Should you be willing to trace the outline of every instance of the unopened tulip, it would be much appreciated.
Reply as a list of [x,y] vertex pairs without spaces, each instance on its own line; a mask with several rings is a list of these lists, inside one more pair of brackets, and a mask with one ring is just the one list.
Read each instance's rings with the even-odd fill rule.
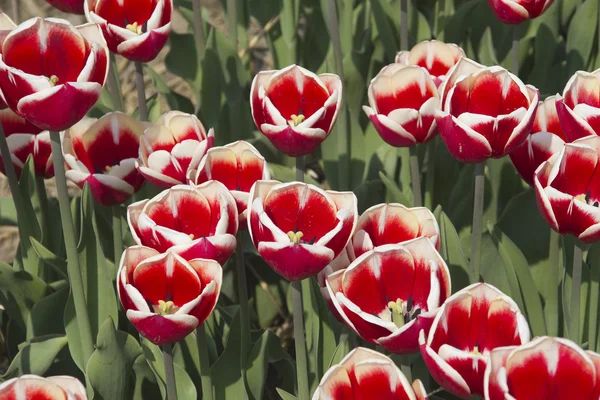
[[9,379],[0,385],[0,399],[9,400],[87,400],[87,395],[86,390],[80,381],[73,377],[67,376],[54,376],[46,378],[34,375],[23,375],[17,378]]
[[83,15],[84,13],[84,4],[85,0],[46,0],[46,2],[61,11],[68,13],[78,14]]
[[325,74],[317,75],[297,65],[292,65],[278,71],[263,71],[258,73],[253,80],[250,99],[253,119],[257,127],[271,142],[278,150],[290,156],[299,156],[311,153],[327,138],[336,120],[341,107],[342,95],[342,83],[340,77],[334,74]]
[[91,24],[75,27],[65,20],[33,18],[22,23],[8,34],[4,40],[0,56],[0,96],[11,110],[30,121],[41,129],[56,131],[61,131],[70,127],[80,120],[91,108],[99,98],[107,76],[109,60],[108,51],[100,29],[97,25]]
[[489,3],[493,11],[499,20],[507,24],[518,24],[530,19],[536,18],[542,14],[555,0],[488,0]]
[[454,65],[456,65],[461,58],[466,56],[464,50],[455,44],[451,43],[446,43],[435,40],[426,40],[416,44],[410,51],[402,51],[397,54],[396,59],[396,63],[407,65],[415,65],[425,68],[433,78],[436,86],[440,86],[446,79],[448,73]]
[[562,128],[568,141],[573,141],[591,135],[600,136],[600,69],[591,73],[583,71],[576,72],[567,83],[562,96],[557,96],[556,103],[557,110]]
[[66,177],[82,188],[87,183],[95,200],[101,204],[108,206],[123,203],[139,190],[144,183],[144,179],[135,168],[135,164],[139,151],[139,139],[144,129],[144,124],[125,114],[113,112],[99,119],[85,118],[74,126],[65,132],[63,140],[63,152],[67,168]]

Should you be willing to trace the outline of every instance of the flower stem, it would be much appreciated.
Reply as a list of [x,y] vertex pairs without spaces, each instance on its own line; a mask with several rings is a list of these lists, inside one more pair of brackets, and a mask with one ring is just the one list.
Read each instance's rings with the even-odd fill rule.
[[60,212],[61,221],[67,256],[67,267],[75,309],[84,360],[84,365],[86,365],[94,349],[94,343],[86,302],[84,287],[78,255],[75,233],[70,207],[70,201],[68,193],[66,179],[64,163],[59,132],[51,131],[50,134],[52,150],[52,156],[56,182],[56,186]]
[[119,75],[116,60],[114,54],[110,54],[110,72],[108,75],[108,80],[107,82],[114,110],[124,112],[124,104],[119,82]]
[[301,280],[291,281],[292,291],[292,300],[293,314],[294,332],[296,359],[296,363],[298,383],[298,400],[309,400],[308,367],[307,360],[306,339],[305,337],[302,286]]
[[298,156],[300,157],[296,157],[296,181],[300,182],[304,182],[305,164],[305,160],[304,156]]
[[561,271],[559,262],[560,236],[557,232],[550,228],[549,251],[549,265],[546,284],[549,294],[546,301],[545,314],[548,333],[549,336],[558,336],[559,328],[559,311],[558,298],[560,290]]
[[118,267],[123,250],[122,229],[121,214],[121,210],[119,205],[113,205],[112,208],[112,218],[113,238],[114,260],[116,266]]
[[580,342],[580,308],[581,292],[582,274],[583,252],[581,247],[575,243],[574,248],[572,276],[571,300],[570,311],[570,317],[569,336],[571,340],[579,344]]
[[135,62],[136,76],[136,83],[138,99],[138,113],[140,121],[148,121],[148,112],[147,108],[145,90],[144,77],[143,64],[140,62]]
[[197,66],[198,70],[201,68],[201,64],[205,56],[206,44],[205,36],[203,18],[202,20],[201,0],[192,0],[193,10],[194,35],[198,64]]
[[163,358],[165,371],[167,394],[167,400],[177,400],[176,380],[175,379],[174,366],[172,348],[172,344],[168,344],[163,346]]
[[474,201],[472,227],[471,252],[471,258],[470,262],[471,270],[471,283],[479,282],[480,276],[480,255],[482,234],[484,197],[485,175],[485,162],[476,164],[475,175]]
[[432,210],[433,208],[434,184],[435,178],[436,144],[435,140],[430,142],[427,148],[427,166],[425,186],[425,195],[424,204],[428,209]]
[[246,380],[246,370],[247,360],[250,348],[250,326],[247,285],[246,271],[243,248],[241,236],[244,232],[239,233],[236,248],[236,262],[238,277],[238,288],[240,309],[241,331],[241,347],[240,362],[241,374],[244,380]]
[[519,46],[520,38],[520,25],[514,25],[513,28],[512,54],[512,66],[513,72],[517,77],[519,74],[519,70],[520,50]]
[[408,46],[408,0],[401,0],[400,28],[400,50],[409,50]]
[[214,400],[211,372],[211,367],[208,349],[208,344],[206,336],[205,325],[204,323],[197,327],[196,331],[198,352],[199,354],[200,371],[202,387],[202,400]]
[[410,165],[411,179],[413,195],[413,207],[420,207],[423,205],[422,200],[421,183],[419,166],[418,151],[416,145],[414,145],[409,147],[410,155]]

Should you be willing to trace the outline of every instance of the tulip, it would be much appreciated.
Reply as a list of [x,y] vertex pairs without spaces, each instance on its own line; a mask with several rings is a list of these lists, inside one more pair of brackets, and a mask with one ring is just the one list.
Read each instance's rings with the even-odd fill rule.
[[138,244],[152,248],[161,253],[170,250],[188,260],[198,258],[212,259],[223,265],[233,252],[236,245],[236,235],[238,227],[238,216],[234,198],[223,184],[216,181],[211,181],[198,186],[178,185],[166,190],[149,200],[144,200],[131,204],[128,208],[128,222],[134,241]]
[[254,244],[262,258],[278,273],[289,280],[299,280],[315,275],[329,264],[336,256],[340,254],[348,242],[357,222],[357,197],[351,192],[323,191],[315,186],[298,182],[282,183],[275,181],[256,181],[250,192],[247,220],[249,232]]
[[358,347],[349,353],[340,363],[332,366],[325,374],[311,400],[391,399],[424,400],[428,398],[423,385],[420,380],[415,380],[411,386],[406,377],[399,369],[390,358],[380,353],[366,348]]
[[382,69],[376,77],[372,80],[368,91],[370,107],[363,106],[363,110],[368,115],[382,139],[392,146],[399,147],[407,147],[419,143],[424,143],[431,139],[437,133],[434,115],[435,110],[441,106],[436,84],[425,68],[414,66],[407,66],[400,64],[390,64]]
[[83,15],[84,13],[84,4],[85,0],[46,0],[46,2],[61,11],[68,13],[78,14]]
[[141,335],[157,345],[171,344],[181,340],[206,320],[216,305],[222,284],[222,268],[215,260],[193,259],[188,261],[171,251],[162,254],[155,250],[144,246],[134,246],[126,249],[121,259],[118,275],[117,291],[121,302],[128,318]]
[[[0,12],[0,56],[2,53],[3,43],[6,37],[17,25],[4,13]],[[0,110],[8,107],[0,94]]]
[[139,139],[144,129],[144,124],[125,114],[114,112],[106,115],[99,119],[85,118],[65,132],[62,145],[65,161],[68,168],[66,172],[67,178],[82,188],[87,183],[95,200],[99,203],[108,206],[122,203],[126,201],[136,192],[140,189],[144,182],[143,177],[136,171],[135,162],[139,152]]
[[111,52],[118,54],[132,61],[145,63],[155,59],[166,43],[171,31],[171,21],[173,9],[172,0],[149,0],[127,1],[85,0],[84,9],[87,20],[100,26]]
[[[7,142],[11,155],[11,160],[18,178],[29,156],[32,156],[36,175],[45,178],[49,178],[54,175],[54,171],[51,158],[51,148],[49,132],[43,131],[24,119],[20,117],[9,109],[0,110],[0,123],[3,127]],[[0,171],[4,173],[4,167],[0,156]]]
[[341,108],[342,94],[342,82],[338,75],[326,74],[317,75],[297,65],[292,65],[278,71],[262,71],[257,74],[252,83],[250,100],[253,118],[257,127],[271,142],[278,150],[290,156],[301,156],[313,152],[327,137],[332,129]]
[[557,95],[556,106],[562,128],[568,141],[573,141],[584,137],[593,135],[596,136],[600,135],[600,69],[591,73],[583,71],[579,71],[574,74],[567,83],[562,96]]
[[426,40],[416,44],[410,51],[402,51],[397,54],[395,62],[406,65],[415,65],[425,68],[429,73],[438,87],[446,80],[446,76],[453,66],[457,64],[462,57],[466,57],[464,50],[455,44],[451,43],[446,43],[435,40]]
[[600,393],[600,371],[598,367],[599,354],[581,350],[575,343],[563,338],[539,337],[527,344],[520,346],[505,347],[494,350],[490,353],[490,361],[485,372],[485,400],[528,400],[533,399],[556,400],[568,399],[587,400],[598,400]]
[[195,185],[211,180],[216,180],[222,183],[228,188],[235,199],[240,221],[240,229],[245,225],[250,191],[256,180],[270,180],[270,173],[265,160],[255,147],[244,141],[238,141],[222,147],[217,147],[210,149],[199,165],[198,170],[190,170],[189,179]]
[[528,184],[533,185],[534,175],[535,171],[542,163],[550,158],[554,154],[560,152],[565,143],[566,139],[561,127],[559,121],[556,109],[556,100],[555,96],[550,96],[544,101],[539,103],[538,109],[536,115],[531,132],[523,143],[513,150],[509,155],[516,169],[521,176]]
[[0,398],[5,400],[20,399],[43,400],[87,400],[87,395],[86,390],[80,381],[73,377],[67,376],[54,376],[46,378],[34,375],[23,375],[17,378],[13,378],[6,381],[0,385]]
[[522,143],[530,132],[539,100],[539,91],[532,86],[523,84],[517,77],[500,66],[480,68],[472,64],[468,67],[476,70],[475,72],[459,75],[460,71],[468,63],[458,64],[442,89],[445,97],[443,110],[436,110],[435,116],[439,132],[450,153],[460,161],[470,163],[480,163],[489,158],[499,158],[509,153]]
[[80,120],[98,100],[107,76],[109,59],[105,41],[98,26],[91,24],[74,27],[67,21],[59,19],[49,19],[33,18],[24,22],[7,35],[3,43],[0,58],[0,96],[9,108],[41,129],[55,131],[61,131],[70,127]]
[[489,3],[494,13],[499,20],[507,24],[519,24],[527,20],[535,18],[541,15],[552,4],[554,0],[488,0]]
[[526,321],[515,302],[496,288],[484,283],[476,283],[461,290],[448,298],[439,311],[428,334],[421,332],[419,338],[421,353],[428,369],[434,379],[447,391],[461,398],[468,398],[473,395],[483,395],[484,373],[488,364],[490,352],[498,347],[518,345],[529,342],[530,332]]
[[450,274],[447,266],[429,239],[421,237],[404,243],[380,246],[360,256],[346,269],[340,270],[328,276],[326,283],[332,303],[345,324],[367,341],[378,344],[393,353],[413,353],[419,350],[419,332],[423,330],[428,333],[439,308],[451,293]]
[[188,114],[178,111],[170,111],[162,116],[153,126],[146,130],[140,139],[140,153],[139,160],[136,165],[140,173],[150,182],[159,187],[166,188],[187,182],[186,177],[190,169],[196,169],[202,158],[214,144],[214,132],[211,128],[207,135],[205,128],[195,115]]
[[586,243],[590,243],[600,240],[600,211],[598,207],[600,199],[599,185],[600,173],[598,169],[600,149],[600,136],[590,136],[565,145],[560,153],[556,154],[538,168],[534,176],[534,182],[538,207],[542,215],[554,230],[563,235],[569,233]]

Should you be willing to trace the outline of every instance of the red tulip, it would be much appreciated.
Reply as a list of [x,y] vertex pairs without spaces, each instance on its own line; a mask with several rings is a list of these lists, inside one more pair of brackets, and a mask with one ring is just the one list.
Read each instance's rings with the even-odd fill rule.
[[132,61],[141,62],[148,62],[155,59],[166,43],[171,31],[171,21],[173,9],[172,0],[147,0],[129,1],[107,0],[85,0],[84,9],[88,21],[99,24],[110,49],[113,53],[118,54]]
[[187,114],[177,111],[170,111],[162,116],[152,127],[146,130],[140,139],[140,160],[136,165],[140,173],[150,182],[159,187],[166,188],[187,182],[187,175],[190,169],[196,169],[202,158],[214,144],[214,132],[211,128],[207,135],[205,128],[195,115]]
[[524,345],[499,348],[490,353],[490,360],[485,373],[485,400],[529,400],[533,399],[556,400],[570,399],[585,400],[598,400],[600,393],[600,371],[598,367],[599,354],[581,350],[576,344],[567,339],[547,337],[540,337]]
[[583,71],[576,72],[567,83],[562,96],[557,95],[556,106],[561,125],[568,141],[573,141],[577,139],[592,135],[596,136],[600,135],[600,69],[591,73]]
[[514,301],[493,286],[483,283],[476,283],[456,293],[446,301],[439,311],[428,334],[421,332],[419,342],[425,363],[432,376],[445,390],[462,398],[468,398],[473,395],[483,395],[484,375],[489,359],[489,353],[496,348],[505,346],[520,345],[529,341],[530,333],[527,323]]
[[519,24],[524,21],[538,17],[552,4],[554,0],[488,0],[489,3],[494,13],[499,20],[507,24]]
[[324,191],[313,185],[296,182],[282,183],[275,181],[257,181],[251,190],[247,216],[250,235],[261,257],[278,273],[289,280],[298,280],[315,275],[329,264],[344,249],[357,222],[357,198],[352,192],[344,192]]
[[290,156],[299,156],[311,153],[324,141],[329,134],[336,120],[341,107],[342,95],[342,83],[340,78],[333,74],[325,74],[317,75],[297,65],[292,65],[278,71],[263,71],[258,73],[253,80],[251,91],[251,99],[252,116],[257,127],[272,143],[278,150]]
[[[0,123],[3,128],[11,155],[11,160],[16,172],[18,178],[29,156],[33,157],[36,175],[45,178],[49,178],[55,175],[51,158],[51,148],[49,132],[43,131],[24,119],[20,117],[9,109],[0,110]],[[4,173],[4,167],[0,156],[0,171]]]
[[120,263],[117,288],[119,297],[128,318],[140,334],[155,344],[160,345],[174,343],[183,339],[208,317],[217,303],[222,283],[222,268],[215,260],[193,259],[189,261],[170,251],[162,254],[155,250],[144,246],[133,246],[125,250]]
[[17,378],[9,379],[0,385],[0,398],[4,400],[19,400],[23,399],[38,400],[87,400],[87,395],[85,387],[76,378],[68,376],[54,376],[46,378],[34,375],[23,375]]
[[[3,43],[6,37],[17,25],[4,13],[0,12],[0,56],[2,53]],[[3,99],[2,95],[0,93],[0,110],[7,108],[7,106]]]
[[67,168],[66,177],[82,188],[88,183],[95,201],[108,206],[125,202],[136,192],[140,189],[144,182],[143,177],[136,171],[135,162],[139,152],[139,139],[144,129],[144,124],[125,114],[115,112],[104,115],[101,119],[85,118],[65,132],[63,140],[63,152]]
[[235,249],[238,224],[238,215],[234,199],[225,186],[215,180],[198,186],[178,185],[164,191],[152,199],[140,201],[132,204],[128,207],[128,223],[134,240],[137,244],[150,247],[161,253],[170,250],[188,260],[198,258],[212,259],[224,264]]
[[378,344],[393,353],[413,353],[419,350],[419,331],[428,332],[439,308],[451,292],[450,276],[448,268],[428,238],[421,237],[401,244],[379,246],[357,258],[347,269],[340,270],[328,276],[326,284],[332,303],[345,323],[360,336],[369,342]]
[[440,86],[442,82],[446,81],[446,76],[453,66],[455,66],[462,57],[466,57],[464,50],[455,44],[451,43],[446,43],[435,40],[426,40],[416,44],[410,51],[402,51],[397,54],[395,62],[406,65],[415,65],[425,68],[433,78],[436,86]]
[[350,352],[340,363],[331,367],[325,374],[314,395],[312,400],[337,400],[370,399],[385,400],[389,399],[406,400],[427,400],[427,395],[424,387],[420,380],[414,380],[412,387],[405,376],[389,357],[377,352],[366,348],[359,347]]
[[563,235],[569,233],[586,243],[590,243],[600,240],[600,210],[598,206],[600,199],[600,172],[597,167],[599,163],[600,145],[600,136],[590,136],[565,145],[560,153],[556,154],[538,168],[534,176],[534,182],[538,207],[542,215],[554,230]]
[[363,106],[363,110],[368,115],[381,137],[389,144],[396,147],[408,147],[418,143],[423,143],[428,141],[437,133],[434,115],[436,109],[440,109],[440,101],[436,85],[425,68],[414,66],[407,66],[397,63],[385,66],[371,82],[368,92],[370,107]]
[[524,141],[531,130],[539,100],[539,92],[532,86],[523,84],[518,78],[499,66],[482,68],[475,72],[459,75],[460,69],[467,65],[471,68],[478,68],[465,62],[457,65],[443,88],[445,99],[443,111],[436,111],[436,120],[439,132],[450,153],[461,162],[478,163],[490,158],[499,158],[509,153]]
[[200,163],[198,170],[190,170],[189,179],[194,184],[199,184],[211,180],[216,180],[224,184],[235,198],[240,220],[240,228],[245,227],[250,190],[256,181],[270,179],[270,173],[265,160],[255,147],[244,141],[238,141],[222,147],[211,148]]
[[545,161],[549,159],[553,154],[560,152],[565,143],[566,139],[561,127],[559,121],[556,109],[556,100],[555,96],[550,96],[544,101],[539,103],[538,109],[536,115],[531,132],[523,143],[513,150],[509,155],[515,167],[521,176],[528,184],[533,185],[534,174],[536,169]]
[[59,19],[49,19],[33,18],[22,23],[5,37],[0,54],[0,96],[12,110],[42,129],[56,131],[67,129],[80,120],[96,102],[100,96],[108,71],[108,49],[98,26],[91,24],[74,27],[67,21]]
[[85,0],[46,0],[46,2],[61,11],[68,13],[78,14],[83,15],[84,13],[84,4]]

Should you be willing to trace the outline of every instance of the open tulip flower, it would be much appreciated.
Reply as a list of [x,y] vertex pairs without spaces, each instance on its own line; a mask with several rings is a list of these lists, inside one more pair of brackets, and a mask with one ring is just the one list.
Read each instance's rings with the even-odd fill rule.
[[188,114],[178,111],[170,111],[162,116],[154,125],[146,130],[140,139],[140,158],[137,167],[140,173],[150,182],[159,187],[166,188],[187,182],[187,175],[190,169],[196,169],[202,158],[214,144],[214,132],[211,128],[207,134],[205,128],[195,115]]
[[544,101],[539,103],[539,105],[531,132],[523,143],[513,150],[509,155],[516,169],[524,180],[529,184],[533,186],[534,174],[536,169],[553,155],[561,151],[566,141],[566,138],[560,124],[556,108],[556,96],[550,96]]
[[247,218],[249,231],[254,244],[262,258],[278,273],[289,280],[298,280],[315,275],[329,264],[336,256],[340,254],[348,242],[357,222],[357,197],[351,192],[324,191],[313,185],[298,182],[282,183],[275,181],[260,180],[256,182],[250,192]]
[[600,395],[600,355],[592,352],[585,352],[574,343],[567,339],[547,337],[539,337],[521,346],[505,347],[494,350],[490,354],[490,360],[485,373],[485,400],[529,400],[533,399],[556,400],[570,399],[585,400],[598,400]]
[[[0,124],[2,124],[11,155],[11,160],[16,172],[18,178],[29,156],[33,157],[36,175],[43,178],[49,178],[55,175],[51,158],[51,146],[49,132],[44,131],[17,115],[9,109],[0,110]],[[0,171],[4,173],[4,166],[0,156]]]
[[278,150],[290,156],[299,156],[312,153],[328,136],[336,120],[341,107],[342,95],[342,82],[338,75],[332,74],[325,74],[317,75],[297,65],[292,65],[278,71],[262,71],[257,74],[252,83],[250,100],[253,118],[257,127],[271,142]]
[[148,62],[155,59],[166,43],[171,31],[171,21],[173,9],[172,0],[147,0],[129,1],[107,0],[86,0],[84,4],[85,15],[89,21],[100,25],[111,52],[118,54],[132,61],[141,62]]
[[400,51],[396,57],[396,63],[407,65],[415,65],[425,68],[429,73],[438,87],[444,82],[448,73],[461,58],[466,56],[464,50],[455,44],[451,43],[446,43],[435,40],[426,40],[416,44],[410,51]]
[[436,85],[426,69],[416,66],[407,66],[398,63],[385,66],[371,82],[368,92],[370,107],[363,106],[363,110],[368,115],[382,139],[392,146],[399,147],[407,147],[419,143],[425,143],[437,133],[434,115],[435,110],[440,107],[440,101]]
[[34,375],[23,375],[17,378],[9,379],[0,385],[0,399],[9,400],[31,399],[32,400],[87,400],[87,395],[86,390],[80,381],[73,377],[67,376],[54,376],[46,378]]
[[444,89],[446,94],[443,110],[436,110],[436,120],[439,132],[451,155],[460,161],[470,163],[479,163],[491,158],[500,158],[509,153],[524,141],[531,130],[539,100],[539,91],[532,86],[523,84],[517,77],[500,66],[481,68],[475,72],[457,77],[453,82],[446,82]]
[[67,178],[82,188],[88,183],[94,198],[98,203],[108,206],[123,203],[139,190],[144,183],[144,179],[135,168],[135,164],[139,151],[139,139],[144,129],[144,124],[125,114],[114,112],[106,115],[99,119],[85,118],[65,132],[63,140],[63,153],[68,169],[66,173]]
[[600,136],[591,136],[566,144],[560,153],[556,154],[538,168],[535,173],[534,181],[538,206],[542,215],[554,230],[562,234],[571,234],[587,244],[600,240],[600,170],[598,166],[600,162]]
[[224,185],[216,181],[210,181],[198,186],[178,185],[166,190],[149,200],[144,200],[131,204],[128,208],[128,223],[134,240],[137,244],[150,247],[162,253],[169,250],[188,260],[198,258],[212,259],[224,264],[233,252],[236,245],[236,235],[238,227],[238,216],[235,200]]
[[270,180],[270,173],[266,161],[254,146],[245,141],[238,141],[222,147],[217,147],[210,149],[199,165],[198,170],[190,170],[189,179],[195,185],[211,180],[216,180],[222,183],[228,188],[235,199],[239,215],[240,230],[246,225],[246,218],[250,191],[255,182],[259,180]]
[[488,0],[489,3],[494,13],[501,22],[508,24],[519,24],[527,20],[535,18],[541,15],[555,0]]
[[15,112],[43,130],[61,131],[70,127],[80,120],[98,100],[107,76],[109,63],[108,50],[99,27],[93,24],[74,27],[67,20],[33,18],[22,23],[8,34],[3,42],[0,57],[0,98]]
[[83,15],[84,13],[84,4],[85,0],[46,0],[46,2],[61,11],[68,13],[78,14]]
[[420,380],[415,380],[411,385],[405,376],[389,357],[375,351],[366,348],[358,347],[352,351],[338,364],[333,366],[326,372],[311,400],[342,400],[365,399],[392,400],[427,400],[427,395],[424,387]]
[[345,324],[367,341],[378,344],[393,353],[413,353],[419,350],[419,331],[428,332],[439,308],[451,292],[450,276],[448,268],[429,239],[421,237],[404,243],[380,246],[356,259],[347,269],[339,270],[328,276],[326,283],[332,303]]
[[160,253],[153,249],[142,246],[134,246],[125,250],[119,267],[117,288],[119,297],[128,318],[134,326],[142,335],[155,344],[160,345],[174,343],[184,338],[208,317],[216,305],[220,292],[222,281],[222,267],[215,260],[199,259],[186,260],[173,252]]
[[[0,56],[2,53],[3,43],[6,37],[17,25],[12,21],[8,15],[0,11]],[[0,110],[8,107],[0,94]]]
[[421,332],[419,342],[425,363],[432,376],[445,390],[462,398],[468,398],[473,395],[484,395],[484,375],[489,359],[489,353],[497,347],[516,346],[529,342],[530,333],[526,320],[513,300],[491,285],[483,283],[475,283],[449,297],[439,311],[428,334]]
[[556,102],[556,106],[561,125],[568,140],[573,141],[577,139],[592,135],[596,136],[600,135],[600,68],[592,73],[583,71],[576,72],[567,83],[562,96],[557,96]]

